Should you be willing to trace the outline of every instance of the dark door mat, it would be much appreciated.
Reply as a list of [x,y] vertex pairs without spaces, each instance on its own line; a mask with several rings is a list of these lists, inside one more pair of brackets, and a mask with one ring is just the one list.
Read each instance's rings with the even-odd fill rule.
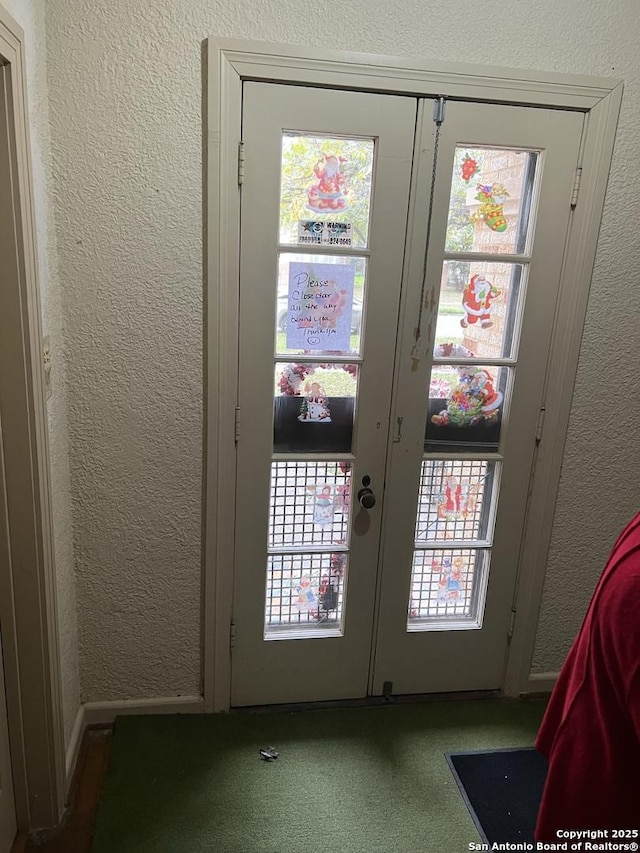
[[476,826],[484,841],[489,844],[508,842],[533,842],[536,819],[546,776],[547,760],[533,748],[517,748],[506,750],[496,750],[446,754],[447,761]]

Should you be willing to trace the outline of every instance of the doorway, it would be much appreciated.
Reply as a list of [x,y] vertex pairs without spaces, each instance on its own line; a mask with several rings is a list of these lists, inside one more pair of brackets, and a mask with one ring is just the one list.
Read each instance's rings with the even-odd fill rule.
[[9,790],[12,780],[19,829],[55,826],[62,815],[64,804],[64,753],[61,699],[59,684],[56,612],[46,416],[42,352],[42,338],[30,162],[23,31],[0,4],[0,271],[0,416],[2,423],[0,454],[0,614],[4,669],[0,684],[6,684],[6,701],[11,741],[12,774],[8,768],[8,754],[4,735],[0,735],[1,758],[2,816],[10,836],[15,825]]
[[381,695],[499,688],[502,682],[530,478],[543,405],[543,391],[583,125],[580,112],[247,82],[243,86],[244,175],[241,194],[237,476],[231,691],[231,705],[316,701]]

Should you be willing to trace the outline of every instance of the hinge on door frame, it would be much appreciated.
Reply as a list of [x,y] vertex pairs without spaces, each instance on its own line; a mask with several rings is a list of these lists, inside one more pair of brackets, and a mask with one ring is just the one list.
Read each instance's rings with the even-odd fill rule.
[[238,143],[238,185],[242,186],[244,182],[244,167],[245,161],[244,144],[243,140]]
[[576,208],[577,204],[581,181],[582,173],[582,167],[578,166],[576,169],[573,186],[571,200],[571,208],[574,209]]
[[516,615],[516,610],[512,608],[510,615],[509,623],[508,628],[507,635],[508,639],[511,639],[513,635]]
[[443,96],[438,96],[434,102],[433,113],[433,120],[437,125],[441,125],[444,121],[445,115],[446,101]]
[[232,619],[230,623],[230,647],[232,650],[235,646],[236,640],[236,622]]
[[546,413],[546,407],[542,406],[539,413],[538,420],[536,428],[535,440],[536,444],[540,444],[543,432]]
[[240,431],[240,407],[236,406],[235,409],[234,434],[234,441],[236,445],[239,441]]
[[395,433],[393,437],[393,443],[397,443],[401,442],[402,438],[402,426],[404,418],[403,416],[397,416],[396,421],[397,426],[396,427]]

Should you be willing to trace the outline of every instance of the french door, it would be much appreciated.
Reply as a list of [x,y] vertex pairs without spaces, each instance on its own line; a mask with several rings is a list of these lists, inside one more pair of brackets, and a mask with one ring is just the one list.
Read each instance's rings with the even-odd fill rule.
[[453,102],[433,121],[434,100],[261,83],[243,84],[244,177],[241,210],[238,430],[231,705],[241,705],[364,697],[370,695],[500,687],[530,477],[582,123],[580,114],[499,105]]

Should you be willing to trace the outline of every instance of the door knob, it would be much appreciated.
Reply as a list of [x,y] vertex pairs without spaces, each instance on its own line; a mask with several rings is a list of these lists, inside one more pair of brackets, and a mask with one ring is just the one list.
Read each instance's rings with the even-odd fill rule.
[[376,503],[376,497],[372,489],[368,487],[364,487],[358,491],[357,496],[358,501],[362,507],[368,510],[373,508]]

